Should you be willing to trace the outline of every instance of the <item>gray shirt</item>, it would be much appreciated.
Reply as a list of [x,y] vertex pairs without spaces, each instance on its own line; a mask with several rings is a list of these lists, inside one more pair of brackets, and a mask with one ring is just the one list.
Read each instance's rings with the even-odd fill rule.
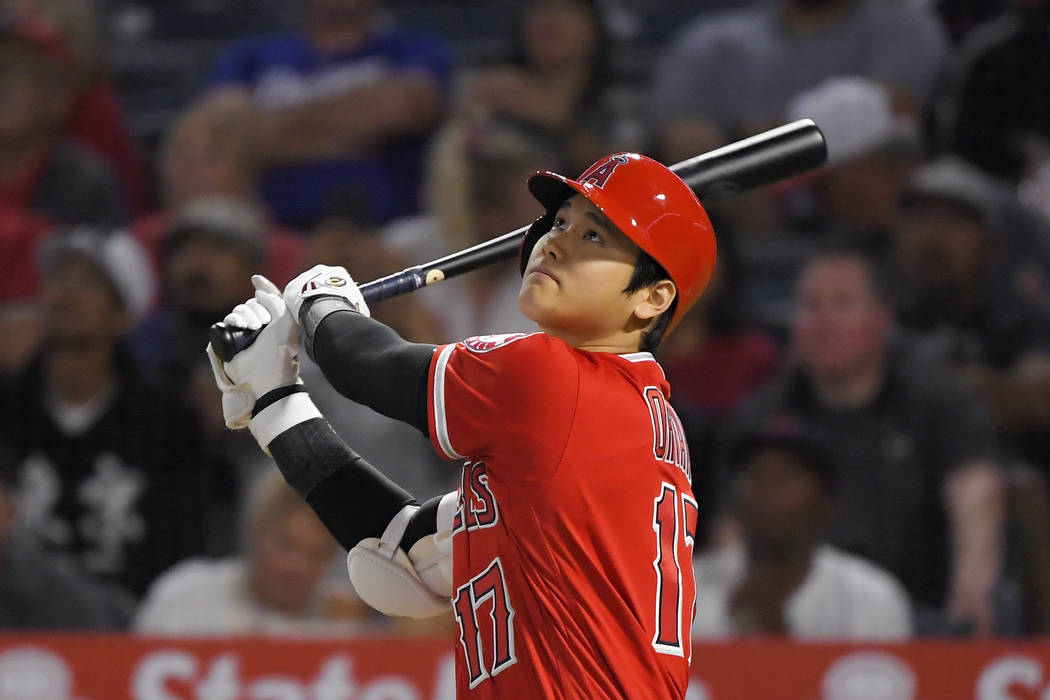
[[794,33],[783,25],[777,0],[766,0],[748,8],[705,15],[684,29],[661,58],[657,68],[651,111],[658,129],[679,121],[711,122],[728,134],[770,126],[782,120],[788,101],[799,92],[834,76],[858,75],[870,78],[910,96],[919,107],[930,92],[948,48],[947,37],[933,14],[913,3],[860,0],[835,24],[804,34]]

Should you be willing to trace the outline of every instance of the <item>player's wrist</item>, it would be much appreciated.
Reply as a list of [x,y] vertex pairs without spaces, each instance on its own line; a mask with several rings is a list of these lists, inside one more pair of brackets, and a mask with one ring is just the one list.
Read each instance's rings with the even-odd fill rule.
[[317,295],[304,300],[299,310],[298,320],[306,352],[310,358],[314,358],[313,349],[314,340],[318,327],[331,314],[343,311],[349,311],[355,313],[360,313],[351,301],[344,296],[336,295]]
[[323,416],[313,403],[303,384],[294,384],[273,389],[258,398],[253,408],[249,428],[261,447],[265,450],[273,439],[290,428],[312,419]]
[[251,417],[254,418],[266,408],[284,398],[296,393],[306,393],[306,389],[304,385],[299,383],[274,388],[264,393],[257,398],[252,409]]
[[[340,310],[347,310],[359,313],[357,308],[349,298],[336,294],[320,294],[304,298],[300,306],[298,316],[295,320],[303,327],[304,320],[321,313],[325,314]],[[315,306],[317,310],[311,311]]]

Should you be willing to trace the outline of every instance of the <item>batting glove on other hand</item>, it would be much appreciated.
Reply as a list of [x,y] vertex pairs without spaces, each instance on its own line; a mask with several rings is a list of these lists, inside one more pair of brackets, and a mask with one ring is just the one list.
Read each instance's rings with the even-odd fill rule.
[[276,286],[262,275],[256,275],[251,278],[257,292],[254,297],[237,306],[225,317],[224,322],[228,326],[253,330],[263,328],[252,344],[236,354],[232,360],[224,362],[219,359],[210,344],[206,348],[217,385],[223,393],[223,410],[227,426],[234,430],[248,427],[256,400],[273,389],[301,383],[298,373],[298,329]]
[[341,266],[317,265],[293,279],[285,288],[283,297],[294,321],[299,322],[300,309],[307,299],[322,296],[335,296],[345,298],[359,313],[370,317],[370,311],[360,290],[346,269]]

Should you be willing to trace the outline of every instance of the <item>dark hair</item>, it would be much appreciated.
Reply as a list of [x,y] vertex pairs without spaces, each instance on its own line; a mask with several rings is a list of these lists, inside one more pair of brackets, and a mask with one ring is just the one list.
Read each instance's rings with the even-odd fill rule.
[[831,436],[820,428],[796,414],[784,412],[766,416],[757,424],[747,425],[742,433],[730,447],[729,462],[731,475],[736,476],[745,471],[755,453],[765,449],[780,449],[792,455],[798,460],[800,466],[816,475],[830,494],[837,492],[838,480]]
[[847,235],[834,239],[813,254],[803,267],[812,267],[815,263],[844,260],[852,260],[860,263],[866,272],[871,289],[875,297],[890,308],[895,308],[898,298],[897,285],[888,265],[869,252],[852,236]]
[[[623,291],[624,294],[630,294],[643,288],[652,286],[663,280],[671,280],[670,276],[662,265],[644,251],[640,250],[632,276],[627,286]],[[669,308],[660,315],[643,334],[639,350],[646,352],[653,352],[659,345],[674,313],[678,303],[677,294]]]

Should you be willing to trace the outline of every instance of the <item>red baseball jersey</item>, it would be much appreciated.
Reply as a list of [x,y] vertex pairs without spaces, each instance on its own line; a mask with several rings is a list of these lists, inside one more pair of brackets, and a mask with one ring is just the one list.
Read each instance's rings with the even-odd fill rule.
[[605,698],[684,698],[688,681],[695,589],[691,563],[698,506],[691,490],[690,463],[682,426],[668,402],[669,388],[660,367],[648,352],[620,355],[583,351],[543,333],[477,337],[438,349],[430,369],[429,427],[434,446],[448,459],[465,459],[453,537],[454,613],[460,629],[456,673],[459,698]]

